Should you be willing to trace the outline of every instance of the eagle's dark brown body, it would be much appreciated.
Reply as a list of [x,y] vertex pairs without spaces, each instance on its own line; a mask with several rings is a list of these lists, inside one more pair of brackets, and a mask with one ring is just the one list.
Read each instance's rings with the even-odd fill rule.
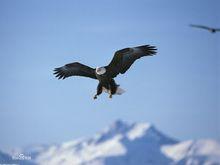
[[116,84],[114,79],[109,76],[108,73],[107,69],[105,68],[106,69],[106,73],[101,75],[100,75],[96,73],[96,76],[99,81],[99,83],[97,87],[97,92],[95,96],[93,97],[95,98],[99,95],[104,91],[107,90],[105,91],[109,91],[110,95],[111,98],[116,92],[118,86],[120,86]]
[[104,90],[109,93],[109,97],[111,98],[113,94],[122,94],[124,91],[115,83],[114,79],[119,73],[124,74],[131,66],[136,60],[142,57],[147,56],[152,56],[156,54],[156,50],[158,50],[153,46],[148,45],[145,45],[136,47],[128,48],[127,48],[116,51],[112,60],[109,65],[102,67],[98,67],[95,69],[85,65],[78,62],[67,64],[61,67],[57,68],[54,69],[55,73],[54,73],[58,79],[64,79],[71,76],[83,76],[95,79],[99,81],[99,83],[97,87],[97,92],[94,98],[94,99],[98,98],[96,97],[101,94],[103,90]]

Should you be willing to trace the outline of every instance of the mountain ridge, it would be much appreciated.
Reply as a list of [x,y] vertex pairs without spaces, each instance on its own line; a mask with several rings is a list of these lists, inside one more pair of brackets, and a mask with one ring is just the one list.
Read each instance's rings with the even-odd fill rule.
[[77,165],[142,165],[150,164],[155,165],[161,164],[168,165],[181,165],[186,164],[190,165],[211,164],[220,164],[220,145],[219,141],[209,139],[182,141],[177,140],[166,135],[160,131],[153,125],[149,123],[129,123],[119,120],[117,120],[102,131],[89,138],[83,138],[58,144],[38,146],[24,149],[22,152],[27,155],[31,155],[32,159],[29,163],[43,165],[66,165],[70,164]]

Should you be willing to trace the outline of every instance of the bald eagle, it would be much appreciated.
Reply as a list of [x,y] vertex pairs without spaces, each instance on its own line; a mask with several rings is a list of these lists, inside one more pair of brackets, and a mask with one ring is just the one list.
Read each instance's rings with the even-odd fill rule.
[[190,24],[191,27],[205,29],[203,30],[207,30],[212,33],[216,33],[216,32],[220,31],[220,29],[216,28],[206,27],[208,26],[198,25]]
[[144,56],[152,56],[156,54],[156,50],[157,50],[155,46],[145,45],[142,46],[134,47],[121,49],[121,50],[116,51],[112,60],[109,64],[110,65],[100,67],[92,68],[83,64],[76,62],[70,63],[58,68],[54,68],[54,73],[58,79],[64,79],[71,76],[82,76],[87,77],[98,80],[99,82],[98,86],[97,87],[97,91],[93,98],[96,99],[98,95],[100,95],[103,91],[109,93],[109,98],[112,98],[112,95],[117,94],[119,95],[125,92],[122,88],[120,88],[118,84],[117,85],[114,79],[119,73],[124,74],[131,66],[136,60]]

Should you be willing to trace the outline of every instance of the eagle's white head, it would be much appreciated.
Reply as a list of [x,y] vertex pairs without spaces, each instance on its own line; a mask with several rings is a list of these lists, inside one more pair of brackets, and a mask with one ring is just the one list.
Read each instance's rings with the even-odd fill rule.
[[102,75],[106,73],[106,71],[105,67],[96,67],[96,72],[98,75]]

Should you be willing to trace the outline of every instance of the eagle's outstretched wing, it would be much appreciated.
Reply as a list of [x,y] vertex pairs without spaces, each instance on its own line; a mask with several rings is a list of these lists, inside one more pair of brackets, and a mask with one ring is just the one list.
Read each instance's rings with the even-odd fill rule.
[[96,79],[95,71],[96,70],[90,67],[77,62],[75,62],[73,63],[67,64],[61,67],[57,68],[54,69],[54,73],[58,79],[64,79],[71,76],[80,76],[89,77],[95,79]]
[[124,74],[130,67],[135,61],[136,60],[144,56],[152,56],[156,54],[156,50],[157,50],[155,46],[145,45],[141,46],[131,48],[127,48],[120,50],[116,51],[112,60],[108,66],[106,66],[109,74],[112,78],[116,77],[119,73]]
[[200,28],[208,30],[211,30],[212,28],[206,26],[200,25],[198,25],[190,24],[191,27]]
[[199,28],[207,30],[213,33],[220,31],[220,29],[218,28],[214,28],[206,26],[200,25],[198,25],[190,24],[191,27]]

